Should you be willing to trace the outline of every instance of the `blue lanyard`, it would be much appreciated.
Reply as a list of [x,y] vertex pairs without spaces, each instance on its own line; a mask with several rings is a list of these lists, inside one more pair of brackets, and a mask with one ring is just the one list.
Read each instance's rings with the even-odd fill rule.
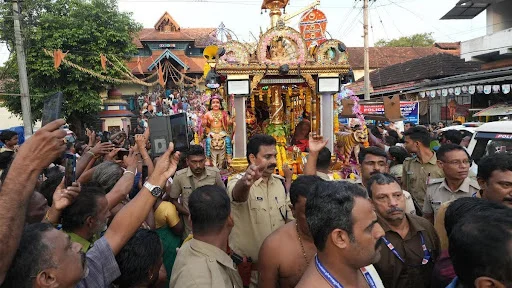
[[[426,246],[424,238],[422,232],[419,232],[421,243],[422,248],[424,255],[421,263],[420,266],[428,263],[431,257],[431,256]],[[402,263],[406,264],[405,261],[400,255],[392,243],[383,236],[382,239],[387,247],[391,250],[391,251]]]
[[[343,285],[336,280],[321,263],[319,259],[317,254],[315,257],[315,264],[317,269],[322,276],[332,287],[339,288],[343,288]],[[377,286],[372,277],[369,271],[365,268],[360,269],[364,276],[367,282],[371,288],[377,288]]]

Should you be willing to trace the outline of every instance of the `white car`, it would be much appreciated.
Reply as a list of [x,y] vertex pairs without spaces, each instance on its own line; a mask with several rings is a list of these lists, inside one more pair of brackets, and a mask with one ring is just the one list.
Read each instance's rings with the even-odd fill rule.
[[472,138],[468,147],[468,152],[474,162],[470,170],[477,173],[478,166],[477,165],[482,157],[500,152],[512,152],[512,121],[498,121],[486,123],[474,129],[474,133]]

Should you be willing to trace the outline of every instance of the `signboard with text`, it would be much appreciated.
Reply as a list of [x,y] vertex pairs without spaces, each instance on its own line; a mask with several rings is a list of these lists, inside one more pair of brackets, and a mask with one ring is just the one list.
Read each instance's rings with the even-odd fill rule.
[[[400,104],[400,110],[405,122],[411,122],[419,125],[419,102],[407,101],[401,101]],[[384,115],[384,104],[378,105],[368,105],[360,104],[362,114],[369,114]],[[340,124],[349,125],[349,118],[340,118]]]

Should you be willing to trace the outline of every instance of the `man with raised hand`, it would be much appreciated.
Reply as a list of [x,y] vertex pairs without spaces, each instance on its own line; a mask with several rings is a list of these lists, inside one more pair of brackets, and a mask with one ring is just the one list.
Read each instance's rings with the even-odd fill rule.
[[58,129],[66,123],[61,119],[52,122],[44,126],[39,130],[21,146],[16,157],[11,165],[10,169],[0,191],[0,244],[0,260],[0,284],[2,283],[14,257],[21,237],[25,220],[27,207],[37,182],[39,176],[43,170],[65,151],[67,143],[63,140],[66,135],[66,131]]
[[157,163],[154,172],[134,199],[127,204],[115,217],[103,237],[96,241],[94,246],[85,255],[81,250],[81,245],[77,243],[72,243],[70,237],[63,232],[55,229],[49,224],[41,223],[28,225],[25,229],[21,238],[21,243],[7,275],[8,282],[4,284],[10,287],[14,285],[20,287],[108,287],[120,275],[120,271],[115,256],[135,233],[149,213],[158,198],[163,192],[162,188],[168,179],[175,173],[179,159],[179,151],[171,156],[174,146],[171,142],[169,147]]
[[273,174],[276,167],[276,141],[272,136],[259,134],[252,137],[247,144],[247,159],[250,165],[245,173],[239,175],[228,183],[227,188],[231,202],[232,214],[235,224],[229,238],[229,245],[243,281],[244,286],[257,287],[258,283],[258,254],[261,246],[266,237],[293,218],[289,205],[290,199],[281,180]]

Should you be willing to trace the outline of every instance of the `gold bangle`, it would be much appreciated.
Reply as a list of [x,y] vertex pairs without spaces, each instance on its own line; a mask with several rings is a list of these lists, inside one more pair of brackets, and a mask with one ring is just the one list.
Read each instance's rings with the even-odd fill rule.
[[93,155],[91,156],[96,157],[95,153],[94,153],[91,151],[87,151],[87,153]]

